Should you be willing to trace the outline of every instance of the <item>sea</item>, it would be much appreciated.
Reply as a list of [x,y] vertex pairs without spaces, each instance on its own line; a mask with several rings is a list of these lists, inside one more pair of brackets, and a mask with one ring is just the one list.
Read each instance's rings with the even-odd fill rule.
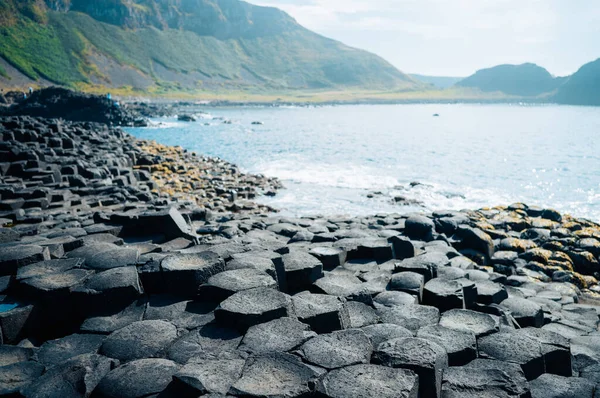
[[600,107],[517,104],[404,104],[398,105],[268,106],[228,107],[197,106],[185,111],[198,117],[197,122],[180,122],[174,117],[152,119],[152,127],[127,129],[136,137],[155,140],[163,144],[180,146],[200,154],[218,157],[236,164],[244,171],[280,178],[286,188],[273,197],[261,197],[259,201],[279,209],[285,215],[298,216],[367,215],[389,213],[409,213],[421,211],[473,209],[523,202],[529,205],[552,208],[575,216],[600,222]]

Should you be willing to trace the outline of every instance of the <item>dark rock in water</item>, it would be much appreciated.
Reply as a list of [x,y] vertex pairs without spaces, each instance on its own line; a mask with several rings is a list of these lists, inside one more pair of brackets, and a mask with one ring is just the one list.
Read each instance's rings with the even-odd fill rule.
[[134,111],[129,111],[126,105],[117,105],[114,101],[102,96],[85,94],[58,87],[51,87],[35,91],[30,97],[3,110],[2,114],[6,116],[28,116],[61,119],[73,121],[86,121],[104,123],[109,125],[132,126],[142,127],[147,125],[147,121]]
[[497,397],[510,398],[526,398],[530,397],[526,379],[522,385],[518,380],[514,380],[511,375],[498,368],[477,368],[463,366],[465,367],[450,367],[444,373],[442,389],[442,396],[446,398],[493,398]]
[[477,290],[473,282],[463,278],[454,280],[444,280],[440,278],[436,278],[431,280],[425,284],[423,292],[423,304],[434,306],[443,312],[452,309],[465,309],[473,307],[477,297]]
[[192,115],[185,114],[182,114],[178,115],[178,121],[189,122],[195,122],[198,120]]
[[224,359],[220,360],[200,359],[196,360],[192,359],[176,373],[173,377],[176,386],[175,390],[180,392],[181,396],[204,396],[204,394],[227,394],[232,385],[241,377],[242,371],[246,361],[242,359]]
[[75,334],[62,338],[45,342],[40,348],[37,355],[38,361],[47,367],[57,365],[79,355],[88,354],[96,354],[102,343],[105,338],[103,335],[83,334]]
[[545,371],[543,353],[539,342],[527,336],[514,333],[502,332],[487,336],[478,339],[478,349],[480,357],[510,362],[520,365],[527,379],[532,380],[540,376]]
[[291,318],[286,318],[277,319],[269,322],[253,326],[249,328],[239,348],[241,350],[256,354],[260,354],[274,352],[287,352],[294,349],[316,335],[315,333],[310,331],[310,327],[308,325]]
[[397,338],[404,337],[414,337],[414,333],[411,331],[401,326],[393,324],[379,323],[381,324],[377,324],[366,326],[360,329],[364,332],[371,341],[373,347],[376,348],[385,341],[390,340]]
[[208,282],[200,287],[200,296],[206,298],[207,301],[211,301],[220,302],[226,299],[232,295],[238,292],[259,287],[269,287],[277,290],[276,281],[270,275],[265,272],[250,268],[244,268],[236,270],[225,271],[212,276],[208,280]]
[[316,258],[306,253],[300,252],[293,252],[283,255],[283,260],[288,290],[291,292],[295,292],[307,289],[310,286],[316,281],[323,276],[323,264]]
[[565,377],[551,374],[544,374],[530,382],[532,398],[591,398],[595,397],[594,392],[597,389],[593,382],[582,378]]
[[22,394],[26,397],[82,397],[89,396],[96,388],[100,382],[118,363],[114,360],[95,354],[87,354],[78,356],[53,367],[22,390]]
[[20,245],[16,246],[1,247],[0,251],[0,276],[16,274],[18,268],[21,267],[38,262],[50,260],[50,253],[47,247],[32,245]]
[[155,356],[159,352],[165,350],[169,344],[177,338],[177,329],[170,323],[158,320],[136,322],[114,332],[105,339],[100,349],[101,353],[108,357],[117,359],[123,362]]
[[318,335],[309,340],[300,347],[299,351],[305,360],[308,362],[326,369],[333,369],[358,364],[364,364],[369,363],[373,349],[370,340],[363,331],[353,329],[348,330],[338,331],[329,334]]
[[181,367],[170,360],[158,359],[142,359],[130,362],[115,369],[108,373],[100,382],[94,392],[94,397],[103,398],[140,398],[158,394],[165,390],[172,380],[172,377]]
[[195,296],[198,292],[199,286],[207,282],[210,277],[225,270],[225,264],[218,254],[211,252],[203,252],[192,254],[179,254],[168,256],[162,260],[161,265],[166,286],[168,292],[175,294],[187,296]]
[[18,394],[21,389],[37,379],[41,376],[44,370],[44,366],[43,365],[33,361],[25,361],[0,367],[0,396],[5,397],[20,396],[22,395]]
[[419,390],[420,396],[440,398],[443,373],[448,366],[448,360],[446,352],[444,348],[433,342],[418,338],[396,338],[380,344],[373,355],[374,362],[388,367],[409,369],[415,372],[419,378]]
[[222,358],[229,353],[235,351],[242,340],[242,335],[235,329],[224,327],[214,324],[208,324],[192,331],[175,341],[169,348],[167,354],[168,358],[178,363],[184,364],[189,361],[192,357],[197,357],[207,359],[217,359]]
[[497,332],[499,327],[497,323],[492,316],[482,313],[469,310],[464,310],[456,309],[445,312],[440,319],[440,325],[453,330],[474,333],[478,338],[484,336]]
[[421,328],[417,333],[417,337],[432,341],[446,349],[448,356],[448,362],[450,366],[460,366],[468,363],[477,357],[477,351],[476,338],[475,333],[453,330],[440,325],[431,325]]
[[265,287],[260,287],[239,292],[233,295],[221,303],[215,311],[215,317],[218,322],[224,325],[231,326],[243,331],[254,325],[270,321],[277,318],[286,317],[293,314],[291,300],[289,296],[274,289]]
[[[311,392],[318,375],[313,369],[303,363],[296,357],[289,354],[267,354],[250,358],[246,362],[240,379],[234,383],[228,393],[232,395],[254,397],[297,397],[308,396]],[[270,380],[266,384],[265,380]]]
[[350,327],[350,319],[347,307],[344,304],[344,300],[338,297],[322,294],[314,294],[307,292],[303,292],[293,296],[292,298],[295,314],[301,322],[308,324],[316,333],[328,333],[338,330],[345,329]]
[[397,369],[375,365],[365,364],[360,364],[346,367],[329,372],[318,385],[318,391],[326,397],[337,398],[353,398],[357,397],[366,398],[414,398],[418,397],[419,387],[419,379],[413,371],[402,369]]
[[415,332],[424,326],[437,324],[440,318],[440,313],[438,309],[434,307],[412,304],[414,305],[409,305],[389,307],[379,308],[377,311],[383,323],[389,323],[398,325]]
[[522,327],[530,327],[528,326],[539,328],[543,326],[544,322],[543,311],[539,304],[527,299],[516,297],[510,297],[500,303],[503,308],[507,309],[519,324]]

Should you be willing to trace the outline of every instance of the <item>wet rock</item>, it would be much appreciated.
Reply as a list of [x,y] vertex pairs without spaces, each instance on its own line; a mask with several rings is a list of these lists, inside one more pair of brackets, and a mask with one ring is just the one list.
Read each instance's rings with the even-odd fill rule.
[[472,333],[478,338],[484,336],[489,335],[498,331],[498,324],[490,315],[469,310],[464,310],[456,309],[445,312],[440,319],[440,325],[449,329],[465,332]]
[[552,374],[544,374],[530,382],[532,398],[594,398],[595,385],[591,381],[581,378],[566,377]]
[[162,270],[167,292],[179,295],[190,296],[194,296],[198,293],[198,289],[200,285],[207,282],[210,277],[219,273],[225,270],[225,264],[218,254],[211,252],[203,252],[192,254],[179,254],[166,257],[162,260],[161,265]]
[[456,308],[462,309],[471,308],[476,300],[477,296],[477,290],[474,283],[466,279],[446,280],[439,278],[431,280],[425,284],[423,292],[423,302],[424,304],[436,307],[442,312]]
[[415,332],[422,327],[429,325],[433,325],[437,324],[440,318],[440,313],[437,308],[428,306],[413,304],[415,305],[409,305],[379,308],[377,311],[383,323],[389,323],[398,325]]
[[242,340],[243,336],[235,329],[220,326],[216,324],[208,324],[192,331],[176,340],[169,348],[167,354],[168,358],[178,363],[184,364],[194,357],[206,359],[218,359],[235,350]]
[[429,325],[418,330],[416,337],[431,341],[436,343],[445,349],[448,355],[448,362],[450,366],[461,366],[468,363],[477,357],[477,347],[475,333],[453,330],[440,325]]
[[296,316],[300,321],[309,325],[314,332],[321,333],[328,333],[338,330],[345,329],[350,327],[350,318],[348,310],[344,304],[345,300],[339,298],[339,297],[321,294],[315,294],[307,292],[303,292],[293,296],[292,300]]
[[241,291],[261,287],[267,287],[277,289],[276,281],[270,275],[265,272],[249,268],[221,272],[209,278],[207,283],[200,287],[200,295],[208,301],[221,302],[234,294]]
[[94,391],[100,382],[118,363],[114,360],[95,354],[87,354],[74,357],[67,361],[53,367],[22,390],[21,393],[26,397],[84,397],[89,396]]
[[540,376],[545,371],[543,353],[539,342],[527,336],[514,333],[502,332],[496,334],[478,338],[478,351],[481,358],[493,359],[515,363],[520,365],[527,379],[532,380]]
[[50,260],[50,253],[48,248],[35,245],[19,245],[15,246],[5,246],[0,249],[0,276],[9,275],[15,275],[19,267],[21,267],[42,261]]
[[38,361],[47,367],[51,367],[64,362],[78,355],[91,354],[97,354],[99,348],[104,340],[105,336],[101,335],[83,334],[74,334],[62,338],[45,342],[40,348],[37,354]]
[[227,394],[232,385],[241,377],[242,372],[245,362],[243,359],[232,359],[214,360],[200,359],[196,360],[192,359],[173,376],[174,381],[178,384],[176,388],[182,396],[198,396],[206,394]]
[[406,369],[397,369],[375,365],[364,364],[345,367],[329,372],[319,384],[318,391],[326,397],[335,398],[352,398],[356,397],[367,398],[417,398],[419,389],[419,380],[415,373]]
[[295,292],[307,289],[310,286],[316,281],[323,276],[323,265],[317,258],[307,253],[294,251],[290,253],[283,255],[283,260],[288,291]]
[[103,398],[140,398],[149,396],[160,393],[165,390],[172,380],[172,376],[179,370],[179,366],[173,362],[165,359],[142,359],[130,362],[115,369],[108,373],[100,382],[94,392],[94,397]]
[[229,392],[231,395],[272,398],[279,397],[299,397],[308,395],[312,391],[312,386],[317,377],[317,373],[312,369],[290,354],[267,354],[249,358],[246,362],[240,379],[234,383]]
[[292,315],[292,311],[291,300],[289,296],[274,289],[264,287],[241,291],[233,295],[221,303],[215,311],[215,319],[222,324],[237,328],[243,331],[247,330],[249,327],[275,319]]
[[510,311],[511,314],[519,324],[522,327],[529,327],[529,326],[538,328],[542,327],[544,323],[543,312],[539,304],[527,299],[516,297],[510,297],[501,302],[500,306]]
[[356,329],[351,329],[315,336],[302,345],[299,350],[304,359],[308,362],[327,369],[333,369],[361,363],[369,363],[373,349],[371,342],[364,332]]
[[310,327],[308,325],[291,318],[280,318],[269,322],[253,326],[249,328],[239,348],[239,349],[253,353],[258,354],[273,352],[288,352],[298,347],[316,334],[310,331]]
[[419,390],[420,396],[427,397],[441,397],[441,389],[443,373],[448,366],[448,359],[445,349],[433,342],[418,338],[398,338],[384,342],[379,345],[373,355],[373,359],[375,363],[390,367],[408,369],[413,371],[419,376]]

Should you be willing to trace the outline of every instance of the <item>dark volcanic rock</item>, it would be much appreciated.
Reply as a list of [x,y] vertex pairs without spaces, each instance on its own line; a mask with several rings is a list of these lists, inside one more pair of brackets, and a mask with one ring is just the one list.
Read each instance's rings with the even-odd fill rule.
[[443,398],[494,398],[498,397],[507,398],[526,398],[530,397],[526,379],[522,385],[518,380],[514,380],[511,375],[497,368],[451,367],[444,372],[442,391]]
[[318,389],[324,396],[332,398],[417,398],[419,389],[419,380],[415,373],[409,370],[403,369],[397,369],[375,365],[366,364],[349,366],[329,372],[319,384]]
[[411,216],[406,220],[405,227],[405,231],[408,236],[412,239],[429,240],[433,239],[433,234],[435,231],[435,226],[434,222],[430,219],[426,217],[422,216]]
[[544,322],[543,311],[539,304],[524,298],[514,297],[510,297],[500,303],[503,308],[507,309],[519,324],[522,327],[527,327],[529,326],[539,328],[543,326]]
[[464,278],[453,280],[446,280],[439,278],[428,281],[424,286],[423,295],[423,304],[429,305],[437,307],[441,312],[456,308],[461,309],[471,308],[476,300],[477,296],[477,291],[474,283]]
[[152,321],[144,321],[136,322],[114,332],[106,338],[99,351],[104,355],[124,362],[139,359],[151,357],[166,349],[171,342],[177,338],[177,331],[174,325],[170,323],[158,320]]
[[415,295],[418,299],[420,303],[423,298],[423,291],[425,278],[422,274],[414,272],[402,272],[392,275],[391,279],[389,283],[389,289],[404,292]]
[[44,366],[43,365],[33,361],[24,361],[0,367],[0,396],[4,397],[21,396],[17,394],[21,389],[37,379],[41,376],[44,370]]
[[450,310],[443,314],[440,320],[440,325],[453,330],[473,333],[477,337],[485,336],[494,333],[498,331],[498,325],[494,318],[490,315],[469,310]]
[[421,328],[417,333],[417,337],[434,342],[446,349],[448,356],[448,362],[450,366],[460,366],[468,363],[477,357],[477,347],[475,333],[453,330],[440,325],[432,325]]
[[76,356],[86,354],[96,354],[102,343],[105,338],[103,335],[83,334],[75,334],[62,338],[45,342],[40,348],[37,354],[38,361],[48,367],[56,365]]
[[366,326],[360,329],[369,337],[374,348],[376,348],[385,341],[390,340],[397,338],[414,337],[414,333],[411,331],[401,326],[392,324],[380,323],[382,324],[377,324]]
[[311,392],[313,383],[316,381],[317,375],[315,371],[295,357],[289,354],[267,354],[249,358],[246,362],[240,379],[234,383],[229,392],[229,394],[241,396],[273,398],[278,397],[299,397],[306,396]]
[[32,383],[22,390],[22,394],[26,397],[83,397],[90,396],[104,376],[112,370],[118,363],[114,360],[95,354],[87,354],[78,356],[51,368]]
[[247,330],[249,327],[275,319],[288,316],[293,314],[290,296],[271,288],[261,287],[242,291],[233,295],[221,303],[215,311],[215,316],[216,320],[224,325],[231,326],[243,331]]
[[269,287],[277,290],[277,285],[275,279],[265,272],[250,268],[241,269],[222,272],[209,278],[207,283],[200,288],[200,295],[208,301],[220,302],[234,294],[241,291],[261,287]]
[[253,326],[249,328],[239,348],[241,350],[248,351],[252,353],[259,354],[273,352],[286,352],[294,349],[316,335],[311,331],[309,326],[292,318],[280,318],[269,322]]
[[172,380],[172,376],[179,370],[179,366],[173,362],[165,359],[140,359],[121,366],[113,370],[102,379],[94,392],[93,398],[140,398],[160,393],[165,390]]
[[532,380],[540,376],[545,371],[543,353],[539,342],[527,336],[513,333],[502,332],[487,336],[478,339],[478,349],[480,357],[510,362],[520,365],[527,379]]
[[225,359],[221,360],[199,359],[197,360],[192,360],[180,369],[173,377],[177,385],[176,389],[180,391],[182,396],[198,396],[206,394],[227,394],[232,385],[241,377],[242,371],[246,361],[242,359]]
[[419,338],[397,338],[385,342],[379,345],[373,356],[375,363],[391,367],[409,369],[415,372],[419,377],[419,388],[420,396],[427,397],[441,397],[441,388],[443,373],[448,366],[448,359],[445,349],[435,343]]
[[349,329],[351,330],[338,331],[314,337],[302,345],[299,350],[304,359],[308,362],[327,369],[333,369],[356,364],[361,364],[369,363],[373,349],[371,342],[364,332],[356,329]]
[[198,293],[198,289],[200,285],[207,282],[210,277],[225,270],[225,264],[218,254],[211,252],[203,252],[194,254],[179,254],[166,257],[162,260],[161,265],[166,286],[168,292],[179,295],[194,296]]
[[18,268],[31,264],[42,261],[50,260],[50,253],[47,247],[32,245],[18,245],[16,246],[0,247],[0,276],[7,275],[12,275],[16,274]]
[[412,304],[414,305],[408,305],[380,308],[377,311],[383,323],[389,323],[398,325],[415,332],[425,326],[437,324],[440,318],[440,313],[438,309],[434,307]]
[[307,289],[310,286],[316,281],[323,276],[323,265],[319,259],[306,253],[294,251],[290,253],[283,255],[283,261],[287,283],[287,287],[290,292],[295,292]]
[[532,398],[591,398],[595,397],[594,392],[596,389],[594,383],[583,378],[578,378],[566,377],[549,374],[544,374],[530,382]]
[[320,294],[314,294],[307,292],[303,292],[293,296],[292,298],[295,314],[299,320],[311,326],[312,330],[318,333],[328,333],[338,330],[345,329],[350,327],[350,317],[347,308],[344,304],[345,300],[335,296]]
[[243,337],[237,330],[213,324],[209,324],[192,331],[175,341],[169,348],[167,353],[167,357],[175,362],[183,364],[189,361],[193,357],[198,357],[208,359],[216,359],[221,358],[228,353],[236,350]]

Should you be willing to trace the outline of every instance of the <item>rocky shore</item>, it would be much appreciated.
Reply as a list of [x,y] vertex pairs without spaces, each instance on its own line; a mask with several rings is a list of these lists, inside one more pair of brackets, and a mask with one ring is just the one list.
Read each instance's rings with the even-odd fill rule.
[[472,211],[440,211],[427,214],[386,214],[367,217],[286,218],[252,201],[260,194],[273,194],[282,186],[275,180],[241,173],[233,164],[150,142],[139,141],[116,128],[103,124],[22,117],[0,117],[0,396],[21,397],[354,397],[560,397],[595,398],[600,394],[600,225],[522,204]]

